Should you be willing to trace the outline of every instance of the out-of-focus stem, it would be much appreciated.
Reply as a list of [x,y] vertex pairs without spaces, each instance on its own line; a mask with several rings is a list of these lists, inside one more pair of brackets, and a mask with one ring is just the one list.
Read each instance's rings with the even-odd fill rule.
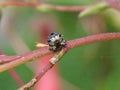
[[68,6],[56,5],[51,5],[51,8],[52,10],[61,11],[74,12],[78,12],[82,11],[88,7],[89,6]]
[[14,69],[9,69],[8,71],[17,83],[20,87],[21,86],[25,84],[24,83],[17,73],[16,73]]
[[[90,7],[88,6],[90,5],[85,6],[85,5],[80,6],[82,5],[71,6],[59,5],[46,4],[34,2],[14,2],[16,1],[12,2],[13,1],[9,2],[0,2],[0,7],[13,6],[19,6],[32,7],[37,9],[41,11],[45,11],[54,10],[60,11],[73,12],[79,12],[84,10]],[[107,6],[115,9],[120,10],[120,2],[116,1],[108,1],[106,2],[105,2]]]
[[52,10],[63,11],[67,11],[78,12],[83,10],[88,6],[66,6],[58,5],[54,5],[46,4],[38,3],[34,2],[36,3],[30,2],[0,2],[0,7],[13,6],[23,6],[36,8],[36,9],[44,11],[42,10],[45,9]]
[[13,6],[24,6],[31,7],[35,7],[39,4],[38,3],[28,2],[18,2],[12,1],[14,2],[10,1],[12,2],[8,1],[10,2],[5,1],[7,2],[0,2],[0,7]]

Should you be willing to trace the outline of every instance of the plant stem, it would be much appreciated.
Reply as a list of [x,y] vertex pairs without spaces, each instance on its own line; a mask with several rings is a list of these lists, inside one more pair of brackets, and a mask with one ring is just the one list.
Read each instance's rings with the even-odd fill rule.
[[19,87],[23,85],[24,85],[24,83],[20,77],[16,72],[14,69],[9,69],[8,71],[11,75],[15,81],[16,81],[19,86]]
[[45,47],[40,49],[27,53],[26,53],[22,55],[20,55],[20,58],[5,64],[1,65],[0,66],[0,72],[2,72],[12,68],[20,65],[30,61],[33,60],[35,60],[41,57],[52,53],[52,52],[49,51],[48,47]]
[[69,49],[81,46],[93,43],[105,41],[112,40],[120,40],[120,32],[117,32],[113,33],[105,33],[97,34],[85,37],[73,40],[71,40],[67,42],[67,46],[65,46]]
[[20,58],[20,56],[7,56],[3,54],[1,55],[0,56],[0,64],[4,64],[15,60]]
[[55,53],[55,55],[49,60],[48,65],[47,63],[45,67],[41,69],[39,73],[38,72],[36,76],[35,74],[35,77],[26,84],[19,88],[18,90],[29,90],[29,88],[30,88],[36,84],[42,77],[43,75],[44,77],[44,74],[52,68],[60,59],[61,58],[62,58],[66,51],[62,50],[59,52]]
[[[33,2],[0,2],[0,7],[5,7],[5,6],[26,6],[26,7],[32,7],[38,9],[39,6],[39,9],[44,7],[43,6],[47,7],[47,9],[50,9],[50,10],[57,10],[57,11],[72,11],[72,12],[78,12],[84,10],[87,6],[62,6],[62,5],[49,5],[49,4],[43,4],[43,3],[33,3]],[[48,6],[48,7],[47,7]]]
[[[68,51],[70,49],[75,48],[79,46],[90,44],[92,43],[105,41],[112,40],[120,40],[120,32],[115,32],[117,33],[105,33],[93,35],[82,38],[77,39],[73,40],[67,41],[67,44],[65,48],[63,49],[66,51]],[[42,57],[43,56],[45,56],[49,54],[52,54],[52,52],[50,52],[48,47],[45,47],[40,49],[27,53],[26,53],[22,55],[19,55],[22,57],[11,62],[4,64],[0,66],[0,72],[2,72],[11,68],[13,68],[20,65],[35,59],[35,60]]]
[[0,2],[0,7],[11,6],[22,6],[31,7],[35,7],[39,4],[38,3],[28,2],[18,2],[12,1],[14,2],[10,1],[12,2]]

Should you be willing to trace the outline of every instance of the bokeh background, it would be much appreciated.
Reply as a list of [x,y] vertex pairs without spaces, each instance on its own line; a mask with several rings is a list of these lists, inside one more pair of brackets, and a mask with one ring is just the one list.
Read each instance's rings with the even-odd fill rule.
[[[63,12],[59,11],[41,12],[33,8],[27,7],[6,7],[2,9],[1,8],[0,21],[0,50],[4,52],[4,54],[9,55],[13,55],[25,53],[30,51],[33,50],[37,49],[35,46],[35,42],[42,42],[46,43],[46,35],[50,33],[55,31],[57,32],[61,32],[64,36],[66,40],[69,40],[87,36],[90,35],[101,33],[112,32],[119,32],[120,30],[120,12],[116,10],[112,9],[109,9],[99,13],[80,19],[78,17],[79,12]],[[57,71],[56,69],[59,79],[58,77],[61,90],[120,90],[120,41],[118,40],[113,40],[115,41],[111,41],[96,43],[75,48],[69,51],[56,66],[57,66]],[[101,2],[103,0],[48,0],[44,1],[36,0],[0,0],[0,2],[11,1],[40,2],[44,2],[57,5],[89,5]],[[28,82],[33,76],[36,70],[36,63],[40,63],[41,62],[34,61],[23,65],[21,65],[15,68],[15,70],[20,76],[24,82]],[[19,87],[18,86],[15,81],[9,73],[10,72],[6,71],[2,73],[0,73],[0,90],[17,90],[15,89]],[[47,80],[47,82],[52,82],[48,80]],[[47,83],[46,86],[47,88]],[[38,89],[41,90],[43,89]]]

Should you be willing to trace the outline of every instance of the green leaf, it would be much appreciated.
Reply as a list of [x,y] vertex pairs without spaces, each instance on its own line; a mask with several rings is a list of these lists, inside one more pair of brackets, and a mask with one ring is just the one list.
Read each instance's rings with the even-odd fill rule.
[[79,18],[83,18],[83,17],[95,14],[105,10],[109,7],[108,6],[106,3],[102,3],[92,6],[89,7],[85,10],[79,14]]

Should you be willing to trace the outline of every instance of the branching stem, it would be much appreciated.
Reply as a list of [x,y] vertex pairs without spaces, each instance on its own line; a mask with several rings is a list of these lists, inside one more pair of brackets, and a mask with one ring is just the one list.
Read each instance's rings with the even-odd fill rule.
[[66,51],[62,50],[59,52],[55,53],[55,55],[51,58],[46,66],[40,70],[40,72],[31,80],[26,84],[19,88],[18,90],[29,90],[29,88],[30,88],[36,84],[48,70],[49,70],[59,61],[62,56],[63,58],[63,54],[64,55]]
[[[112,40],[120,40],[120,32],[115,32],[117,33],[105,33],[93,35],[82,38],[77,39],[73,40],[67,41],[67,44],[65,48],[63,49],[67,51],[70,49],[80,46],[89,44],[97,42]],[[33,60],[35,60],[49,54],[51,54],[53,53],[49,51],[48,47],[45,47],[40,49],[24,54],[19,56],[21,56],[22,57],[11,62],[1,65],[0,66],[0,72],[6,71],[7,70],[11,68],[13,68],[20,65],[30,61]]]
[[40,70],[40,73],[39,73],[30,81],[19,89],[20,90],[29,90],[29,88],[33,86],[39,79],[41,79],[42,76],[50,69],[59,61],[62,56],[63,58],[63,56],[66,52],[67,51],[71,49],[79,46],[86,45],[92,43],[104,41],[113,40],[120,40],[120,33],[119,32],[117,33],[105,33],[93,35],[82,38],[77,39],[68,41],[66,47],[67,48],[65,48],[59,52],[57,53],[55,53],[54,57],[51,58],[49,62],[44,68]]

